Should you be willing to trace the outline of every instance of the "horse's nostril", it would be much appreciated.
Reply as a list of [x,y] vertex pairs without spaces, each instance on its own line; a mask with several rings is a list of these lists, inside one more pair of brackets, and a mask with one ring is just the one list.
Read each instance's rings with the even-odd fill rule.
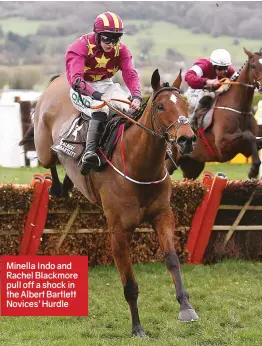
[[185,146],[188,140],[189,139],[185,136],[182,136],[178,138],[177,143],[177,144],[181,146]]
[[197,141],[197,137],[198,136],[194,135],[190,137],[184,136],[182,136],[178,138],[177,143],[178,145],[183,147],[184,146],[195,145]]

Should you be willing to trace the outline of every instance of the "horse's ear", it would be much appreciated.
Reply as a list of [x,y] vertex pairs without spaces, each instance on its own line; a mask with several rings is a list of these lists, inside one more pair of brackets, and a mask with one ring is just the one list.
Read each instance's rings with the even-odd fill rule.
[[160,76],[157,68],[153,73],[151,79],[151,85],[154,91],[158,90],[160,87]]
[[182,74],[182,70],[181,68],[177,77],[172,86],[173,87],[179,89],[180,89],[180,86],[182,81],[182,77],[181,72]]
[[254,54],[243,47],[244,52],[247,54],[250,59]]

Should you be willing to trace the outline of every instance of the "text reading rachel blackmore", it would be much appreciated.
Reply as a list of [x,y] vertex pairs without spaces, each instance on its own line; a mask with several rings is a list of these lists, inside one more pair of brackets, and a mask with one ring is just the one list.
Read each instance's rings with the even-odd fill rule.
[[88,316],[88,260],[87,256],[1,256],[1,316]]

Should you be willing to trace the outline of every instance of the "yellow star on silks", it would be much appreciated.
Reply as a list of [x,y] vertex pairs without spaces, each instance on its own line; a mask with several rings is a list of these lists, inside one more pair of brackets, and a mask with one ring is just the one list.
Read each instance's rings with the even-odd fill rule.
[[98,81],[102,79],[103,75],[91,75],[89,76],[93,78],[93,81]]
[[116,47],[115,48],[115,53],[114,57],[115,57],[119,56],[119,52],[121,48],[120,43],[117,43]]
[[118,70],[119,68],[114,66],[114,68],[112,69],[108,69],[106,70],[114,75],[115,75],[115,74]]
[[92,54],[91,55],[93,54],[93,48],[97,46],[95,44],[91,44],[88,38],[88,46],[87,44],[88,50],[88,55]]
[[107,64],[110,59],[111,58],[107,59],[105,58],[104,53],[101,58],[95,58],[95,60],[99,63],[94,67],[97,68],[105,68]]
[[84,67],[84,73],[88,70],[92,68],[85,66]]

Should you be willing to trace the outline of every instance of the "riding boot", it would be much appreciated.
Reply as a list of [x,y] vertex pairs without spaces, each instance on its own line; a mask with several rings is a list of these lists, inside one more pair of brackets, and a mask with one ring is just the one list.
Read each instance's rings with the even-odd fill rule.
[[101,164],[100,158],[96,152],[101,134],[103,129],[105,118],[106,120],[106,113],[102,112],[94,112],[89,122],[89,125],[87,133],[86,142],[86,147],[84,152],[81,158],[79,163],[81,164],[80,170],[82,175],[87,175],[91,168],[99,167]]
[[211,93],[208,95],[206,95],[202,97],[199,101],[198,105],[197,106],[190,117],[190,123],[192,127],[196,130],[197,130],[198,126],[197,122],[198,116],[199,111],[204,109],[204,108],[208,109],[210,108],[213,101],[213,94],[212,96]]

